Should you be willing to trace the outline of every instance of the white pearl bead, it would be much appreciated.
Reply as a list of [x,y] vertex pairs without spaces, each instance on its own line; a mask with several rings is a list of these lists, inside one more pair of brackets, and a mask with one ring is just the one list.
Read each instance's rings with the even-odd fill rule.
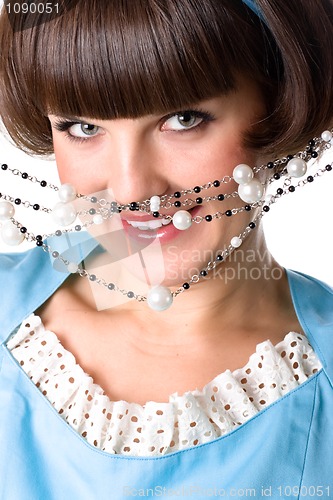
[[71,224],[75,221],[77,214],[77,213],[72,203],[68,203],[58,202],[53,209],[52,214],[53,219],[58,225],[63,226],[67,226]]
[[242,242],[241,238],[240,238],[236,236],[232,238],[230,244],[231,242],[231,246],[234,246],[232,247],[237,248],[241,246]]
[[0,203],[0,221],[4,221],[8,220],[12,217],[14,216],[15,210],[14,206],[9,202],[7,201],[3,201],[1,202]]
[[7,222],[2,226],[1,231],[1,236],[4,243],[8,245],[13,246],[18,245],[23,242],[24,238],[24,234],[20,232],[20,230],[10,222]]
[[296,178],[301,177],[306,173],[307,169],[307,165],[305,161],[303,159],[299,158],[293,158],[288,162],[287,166],[287,170],[289,175]]
[[72,201],[74,201],[76,197],[76,191],[73,185],[72,185],[68,183],[60,186],[58,193],[59,198],[61,202],[66,203]]
[[233,173],[233,177],[235,181],[236,182],[241,185],[248,184],[252,180],[254,175],[252,170],[251,167],[246,164],[240,164],[234,168]]
[[73,274],[77,272],[78,268],[78,267],[75,263],[71,262],[67,265],[68,272],[73,273]]
[[182,210],[180,210],[173,215],[173,217],[172,221],[175,228],[179,230],[185,230],[192,226],[192,219],[191,215],[188,211]]
[[333,136],[331,132],[328,130],[324,131],[321,135],[321,138],[326,142],[330,142]]
[[161,286],[156,286],[151,288],[147,295],[147,300],[148,306],[152,309],[156,311],[163,311],[167,309],[172,305],[173,301],[173,297],[171,292],[169,288]]
[[152,212],[159,211],[160,207],[161,200],[159,196],[155,195],[150,198],[150,209]]
[[262,184],[258,180],[254,178],[250,183],[243,185],[239,185],[238,189],[238,193],[240,197],[244,202],[249,203],[254,203],[259,201],[262,199],[264,192],[264,188]]
[[101,214],[97,214],[95,215],[94,215],[93,219],[93,223],[97,225],[99,225],[103,223],[103,218]]

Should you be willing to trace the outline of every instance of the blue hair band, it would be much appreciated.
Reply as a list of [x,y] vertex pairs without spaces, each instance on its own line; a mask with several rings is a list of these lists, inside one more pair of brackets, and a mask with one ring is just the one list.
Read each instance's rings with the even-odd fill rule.
[[258,5],[257,5],[255,0],[242,0],[245,5],[249,8],[264,22],[265,22],[264,16],[263,15]]

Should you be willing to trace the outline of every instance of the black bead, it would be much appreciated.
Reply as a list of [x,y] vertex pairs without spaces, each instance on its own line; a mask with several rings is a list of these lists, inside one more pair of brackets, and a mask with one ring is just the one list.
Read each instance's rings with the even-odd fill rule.
[[16,198],[14,202],[16,205],[20,205],[21,203],[21,199],[17,198],[17,200]]
[[92,209],[89,209],[89,214],[91,215],[95,215],[96,214],[96,210],[94,208],[90,208]]
[[249,205],[245,205],[244,208],[246,211],[251,211],[252,207]]
[[311,152],[311,157],[313,158],[317,158],[318,156],[318,152],[314,151]]
[[181,193],[178,191],[174,193],[174,197],[176,198],[180,198],[181,197]]
[[256,226],[257,225],[253,222],[251,222],[250,221],[249,226],[250,229],[254,229]]
[[197,187],[194,187],[193,191],[196,193],[200,193],[201,192],[201,188],[199,186],[195,186]]
[[90,281],[96,281],[96,275],[93,274],[89,276]]
[[315,142],[312,138],[308,143],[311,148],[313,148],[315,146]]
[[217,254],[216,261],[222,262],[220,261],[223,261],[223,256],[219,254],[218,256]]
[[278,188],[277,190],[277,194],[280,195],[284,194],[283,193],[283,189],[282,188]]
[[82,227],[81,229],[81,225],[76,225],[75,227],[75,231],[81,231]]
[[291,160],[295,157],[293,155],[287,155],[287,157],[286,157],[289,162]]
[[108,287],[109,290],[114,290],[115,289],[115,285],[113,283],[109,283],[107,287]]
[[25,227],[21,227],[20,230],[20,232],[24,234],[25,233],[27,232],[27,228]]
[[47,186],[47,182],[44,180],[43,179],[40,183],[41,188],[42,187],[46,187]]
[[130,298],[134,298],[134,293],[131,291],[130,290],[127,294],[127,297]]
[[200,270],[200,275],[203,276],[207,276],[207,274],[208,274],[206,270],[202,270],[201,272]]
[[2,164],[1,167],[2,170],[7,170],[8,169],[8,165],[6,164]]
[[43,238],[42,235],[36,235],[36,240],[42,241]]
[[137,203],[135,202],[131,202],[129,206],[129,210],[132,211],[136,211],[137,209]]
[[190,287],[189,283],[185,282],[183,285],[183,288],[186,290],[190,288]]
[[40,209],[40,205],[38,204],[34,204],[33,207],[33,209],[37,211],[38,210]]
[[269,169],[273,169],[274,167],[274,163],[273,162],[269,162],[267,165],[268,170]]
[[39,240],[36,241],[36,246],[40,247],[43,246],[43,241]]
[[219,180],[215,180],[213,183],[214,188],[215,187],[219,187],[220,185],[220,181]]
[[174,206],[178,208],[181,207],[181,202],[179,201],[175,201],[174,204]]
[[62,235],[62,231],[60,230],[56,230],[55,233],[56,236],[61,236]]
[[294,192],[295,190],[295,186],[289,186],[288,190],[290,191],[288,192]]
[[279,180],[280,178],[280,174],[279,173],[275,173],[273,176],[275,180]]
[[263,205],[263,210],[264,212],[268,212],[270,209],[270,207],[266,205],[264,207]]
[[90,198],[91,203],[97,203],[98,200],[96,200],[98,199],[94,196]]
[[227,210],[225,213],[225,214],[227,217],[231,217],[233,215],[231,210]]
[[330,164],[326,165],[325,169],[327,170],[325,171],[331,171],[332,169],[332,165],[328,165]]
[[202,204],[203,200],[201,197],[197,197],[199,198],[196,198],[196,203],[198,204]]
[[212,217],[213,219],[212,215],[206,215],[205,218],[206,221],[208,222],[212,221]]
[[217,198],[219,201],[223,201],[225,198],[223,194],[219,194],[217,197]]
[[28,174],[25,172],[24,173],[23,172],[21,176],[23,179],[27,179],[28,178]]
[[158,211],[154,212],[153,211],[152,215],[154,218],[158,218],[160,214],[159,213]]
[[314,179],[313,176],[308,176],[307,179],[308,182],[313,182]]

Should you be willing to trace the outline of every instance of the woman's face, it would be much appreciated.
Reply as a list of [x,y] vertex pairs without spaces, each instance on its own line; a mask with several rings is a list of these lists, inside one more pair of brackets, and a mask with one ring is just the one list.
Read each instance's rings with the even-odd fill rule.
[[[242,81],[237,91],[198,103],[186,109],[174,111],[167,115],[149,115],[136,119],[94,120],[87,117],[48,116],[52,126],[55,155],[61,182],[73,184],[79,194],[95,194],[99,198],[106,198],[106,190],[111,191],[115,200],[120,204],[146,200],[155,195],[172,194],[177,191],[188,189],[231,175],[235,166],[243,162],[253,166],[258,160],[254,154],[243,146],[244,133],[260,120],[264,112],[263,100],[257,88],[249,81]],[[152,241],[157,242],[159,258],[163,256],[165,277],[164,284],[178,286],[200,271],[220,251],[229,244],[230,239],[243,231],[251,217],[247,212],[231,217],[224,217],[207,222],[195,223],[187,230],[179,231],[170,224],[153,231],[135,228],[127,221],[135,222],[155,220],[152,216],[140,211],[125,211],[120,214],[121,226],[126,234],[144,247]],[[192,205],[190,212],[194,216],[204,216],[240,206],[238,198]],[[187,197],[195,200],[199,196],[204,197],[230,193],[236,189],[234,181]],[[185,207],[177,208],[173,206],[168,210],[160,208],[160,213],[170,215]],[[108,237],[104,237],[103,244],[106,248]],[[154,257],[149,260],[154,264]]]

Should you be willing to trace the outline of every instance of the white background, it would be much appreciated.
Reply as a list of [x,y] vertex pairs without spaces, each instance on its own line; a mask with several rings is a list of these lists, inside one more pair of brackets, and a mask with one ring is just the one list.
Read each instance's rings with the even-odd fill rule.
[[[283,198],[273,206],[271,210],[264,218],[265,232],[269,248],[278,262],[286,267],[307,273],[333,285],[333,267],[331,262],[333,253],[332,216],[333,171],[326,173],[312,183]],[[59,184],[57,175],[55,161],[43,160],[30,157],[18,150],[0,134],[0,163],[7,163],[10,168],[16,168],[22,172],[25,171],[41,180]],[[43,188],[26,180],[21,179],[1,170],[0,175],[0,192],[46,206],[52,208],[58,200],[56,193],[47,188]],[[48,215],[36,212],[31,208],[16,207],[16,213],[17,219],[24,224],[34,233],[47,233],[56,228]],[[4,252],[13,251],[22,251],[29,248],[29,244],[25,242],[18,247],[10,247],[0,242],[0,251]],[[333,161],[333,150],[324,156],[320,162],[323,166]]]

